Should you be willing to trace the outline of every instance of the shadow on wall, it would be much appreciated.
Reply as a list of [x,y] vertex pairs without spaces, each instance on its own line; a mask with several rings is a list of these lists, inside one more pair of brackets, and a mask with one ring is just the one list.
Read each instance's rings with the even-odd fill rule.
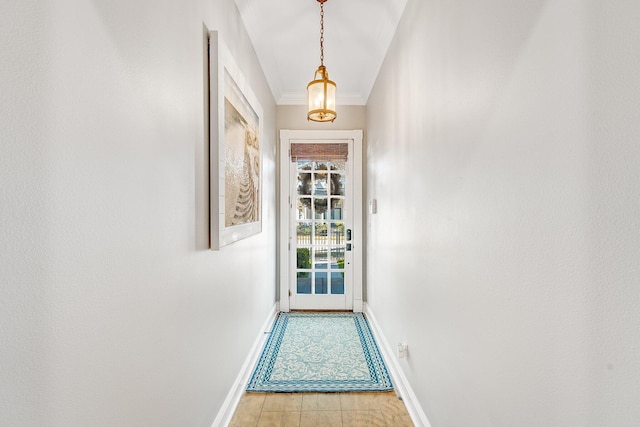
[[[428,168],[434,176],[440,176],[453,161],[462,171],[490,142],[482,138],[500,105],[505,92],[521,64],[521,60],[549,1],[545,0],[505,2],[486,2],[444,6],[439,3],[410,0],[405,10],[402,22],[409,25],[400,26],[397,36],[411,41],[389,52],[386,62],[403,65],[392,74],[393,82],[384,84],[385,90],[372,93],[369,104],[388,104],[386,120],[394,130],[394,150],[375,154],[383,157],[410,158],[415,155],[412,145],[417,135],[429,135],[429,139],[424,142],[433,146],[435,155],[449,156],[454,155],[453,159],[443,158],[425,159],[426,163],[434,162]],[[442,183],[442,191],[456,191],[457,181]],[[434,16],[430,23],[408,17]],[[411,129],[401,127],[408,120],[414,124]],[[418,86],[425,92],[416,97],[415,91]],[[443,55],[443,44],[448,54]],[[463,33],[458,28],[467,28]]]
[[209,163],[210,153],[210,102],[209,95],[210,91],[209,72],[209,49],[210,31],[204,23],[202,27],[203,35],[202,47],[203,59],[203,67],[202,71],[203,75],[203,140],[194,140],[195,184],[195,243],[197,251],[207,250],[211,248],[210,233],[210,175],[211,171]]

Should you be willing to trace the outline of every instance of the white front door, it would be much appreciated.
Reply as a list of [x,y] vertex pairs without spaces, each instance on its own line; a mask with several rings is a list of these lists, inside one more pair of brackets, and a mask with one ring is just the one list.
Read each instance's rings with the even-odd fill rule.
[[[283,201],[281,208],[281,258],[281,288],[280,309],[286,311],[293,309],[320,310],[362,310],[362,293],[361,200],[360,167],[356,167],[356,158],[361,165],[361,131],[356,132],[359,138],[336,131],[313,132],[309,131],[282,131],[282,148],[286,156],[281,156],[281,192]],[[305,154],[292,154],[291,147],[295,153],[301,151]]]

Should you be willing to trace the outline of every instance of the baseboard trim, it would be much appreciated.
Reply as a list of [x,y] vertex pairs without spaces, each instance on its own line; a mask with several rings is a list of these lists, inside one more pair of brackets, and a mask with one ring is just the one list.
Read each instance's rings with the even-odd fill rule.
[[261,328],[237,377],[216,417],[213,422],[212,427],[225,427],[229,425],[240,400],[245,391],[245,388],[248,383],[249,378],[256,363],[261,354],[261,351],[268,337],[268,331],[270,331],[278,311],[278,305],[275,303],[266,320]]
[[367,304],[364,304],[365,314],[371,327],[374,336],[379,346],[388,369],[393,383],[397,393],[402,399],[413,422],[416,427],[431,427],[431,426],[421,406],[398,361],[392,346],[390,346],[380,328],[375,316]]

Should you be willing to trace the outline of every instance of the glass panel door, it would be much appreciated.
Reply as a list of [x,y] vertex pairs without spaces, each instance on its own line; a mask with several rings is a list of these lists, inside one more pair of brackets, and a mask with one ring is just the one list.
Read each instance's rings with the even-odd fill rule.
[[348,189],[348,164],[342,160],[299,160],[292,163],[292,192],[291,205],[295,226],[292,247],[295,251],[295,281],[292,292],[292,308],[307,309],[345,309],[348,286],[345,280],[350,275],[350,262],[346,261],[348,257],[347,229],[350,225],[347,216],[349,212]]
[[314,161],[297,161],[296,166],[296,247],[296,285],[298,294],[344,294],[344,256],[346,247],[345,226],[343,219],[345,171],[345,161],[324,162]]

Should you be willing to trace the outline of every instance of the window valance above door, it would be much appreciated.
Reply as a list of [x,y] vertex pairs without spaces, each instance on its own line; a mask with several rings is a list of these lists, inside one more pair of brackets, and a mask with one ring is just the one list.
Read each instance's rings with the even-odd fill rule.
[[291,161],[295,162],[299,160],[321,160],[346,161],[348,156],[348,143],[292,143],[290,147],[290,153]]

